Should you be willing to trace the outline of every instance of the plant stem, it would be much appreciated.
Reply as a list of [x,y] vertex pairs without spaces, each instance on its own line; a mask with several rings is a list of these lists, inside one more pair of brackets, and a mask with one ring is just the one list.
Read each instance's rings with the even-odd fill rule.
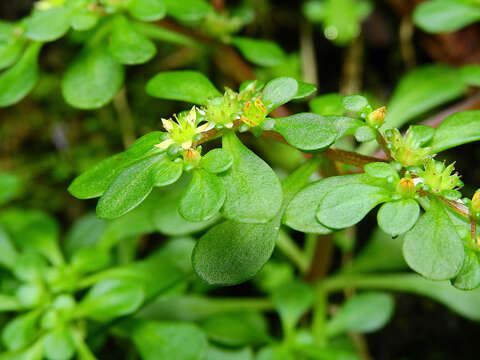
[[328,294],[327,289],[320,284],[316,289],[316,302],[314,306],[312,326],[312,333],[316,343],[320,346],[326,346],[327,337],[326,332],[327,305]]
[[281,230],[277,239],[276,244],[281,251],[285,254],[292,260],[302,273],[306,273],[308,271],[310,262],[309,259],[302,251],[285,231]]
[[123,144],[125,149],[134,143],[136,139],[134,127],[134,123],[126,95],[126,91],[124,86],[120,91],[113,99],[113,104],[117,114],[120,124],[122,135]]

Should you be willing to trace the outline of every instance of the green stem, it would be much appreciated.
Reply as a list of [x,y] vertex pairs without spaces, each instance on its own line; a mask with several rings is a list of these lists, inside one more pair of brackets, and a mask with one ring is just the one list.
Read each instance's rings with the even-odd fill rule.
[[292,260],[302,273],[306,273],[308,271],[310,263],[310,259],[306,256],[293,240],[286,232],[281,230],[277,239],[276,244],[281,251],[285,254]]
[[316,343],[320,346],[326,346],[327,338],[326,331],[327,309],[327,305],[328,293],[326,288],[320,284],[317,286],[316,293],[316,302],[314,307],[312,327],[312,332]]

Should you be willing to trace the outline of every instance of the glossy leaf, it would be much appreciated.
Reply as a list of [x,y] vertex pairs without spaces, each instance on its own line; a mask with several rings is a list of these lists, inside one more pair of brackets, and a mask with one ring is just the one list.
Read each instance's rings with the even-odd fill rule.
[[132,0],[128,2],[127,8],[133,17],[139,20],[144,21],[154,21],[162,19],[166,15],[167,9],[164,1],[160,0]]
[[298,91],[298,84],[296,80],[292,78],[284,77],[280,77],[268,82],[263,90],[263,94],[262,99],[267,105],[270,111],[275,108],[286,103],[295,97]]
[[257,65],[269,67],[277,65],[281,63],[285,60],[286,56],[282,49],[275,43],[267,40],[262,40],[244,37],[235,37],[233,40],[233,45],[237,47],[244,57],[251,62]]
[[215,226],[200,238],[194,249],[192,256],[192,264],[197,274],[210,284],[227,285],[235,285],[243,282],[251,278],[261,270],[272,254],[278,234],[279,226],[275,221],[265,224],[252,224],[240,223],[229,220]]
[[150,60],[156,54],[156,48],[153,42],[139,33],[132,27],[127,19],[123,17],[116,18],[113,32],[109,46],[109,50],[113,58],[122,64],[129,65],[141,64]]
[[418,221],[414,227],[405,235],[403,247],[403,252],[406,260],[410,267],[428,279],[437,280],[443,280],[450,279],[457,275],[461,269],[464,258],[464,250],[462,242],[455,228],[444,209],[442,204],[437,200],[433,199],[430,203],[430,206],[426,212]]
[[180,200],[179,207],[179,212],[187,221],[198,222],[207,221],[213,218],[218,212],[222,206],[225,200],[225,190],[222,181],[215,175],[211,174],[204,170],[200,169],[193,172],[193,179]]
[[0,74],[0,107],[4,107],[12,105],[20,101],[32,90],[36,83],[38,78],[38,67],[37,60],[39,52],[41,48],[41,43],[33,43],[29,45],[20,59],[15,65]]
[[404,199],[391,202],[389,202],[383,205],[380,209],[377,217],[380,228],[387,233],[393,236],[398,236],[410,230],[416,223],[420,214],[420,208],[417,202],[412,199]]
[[62,93],[67,103],[74,107],[82,109],[96,109],[105,105],[111,101],[120,89],[123,83],[124,77],[124,71],[122,66],[111,56],[107,50],[101,47],[88,48],[79,54],[67,70],[62,79]]
[[394,303],[393,298],[389,294],[377,292],[370,292],[368,293],[361,293],[349,298],[340,308],[336,314],[327,322],[326,330],[329,336],[335,336],[347,331],[354,331],[367,333],[375,331],[383,327],[390,319],[392,315],[394,307]]
[[465,259],[461,269],[459,273],[456,277],[452,282],[452,285],[461,290],[471,290],[476,288],[480,286],[480,258],[478,253],[470,248],[465,247]]
[[282,202],[282,191],[280,183],[275,173],[264,161],[243,145],[232,131],[223,136],[223,148],[231,154],[234,159],[232,167],[222,178],[224,182],[226,193],[226,199],[222,212],[224,216],[230,219],[243,222],[254,223],[265,223],[274,217],[279,210]]
[[37,11],[33,12],[31,18],[27,20],[26,31],[25,33],[28,38],[37,41],[47,42],[56,40],[66,34],[70,27],[70,17],[71,13],[69,9],[61,7],[54,7],[47,10]]
[[160,187],[166,186],[175,183],[181,176],[183,172],[183,162],[175,162],[165,159],[158,164],[155,168],[154,172],[154,176],[155,186]]
[[287,117],[275,119],[275,123],[274,130],[282,134],[288,143],[301,150],[317,150],[326,148],[336,140],[338,132],[331,120],[319,115],[308,113],[301,113]]
[[219,173],[225,172],[232,166],[233,162],[233,158],[231,154],[227,151],[223,149],[214,149],[209,151],[206,155],[201,158],[201,164],[204,169],[209,172],[214,174]]
[[376,206],[381,203],[389,200],[391,195],[388,191],[383,188],[364,184],[352,184],[340,187],[330,192],[322,199],[317,212],[317,219],[324,225],[335,229],[345,228],[354,225],[360,221]]
[[149,95],[163,99],[178,100],[206,106],[207,99],[220,96],[220,93],[214,86],[207,77],[201,73],[193,71],[184,70],[180,71],[163,72],[158,74],[148,82],[146,90]]
[[298,85],[298,90],[296,94],[293,98],[295,100],[305,99],[305,98],[309,97],[314,94],[317,90],[317,88],[315,85],[301,81],[297,81]]
[[456,113],[446,118],[437,129],[431,143],[434,152],[440,152],[463,144],[480,140],[480,110],[474,110],[472,111],[465,111]]

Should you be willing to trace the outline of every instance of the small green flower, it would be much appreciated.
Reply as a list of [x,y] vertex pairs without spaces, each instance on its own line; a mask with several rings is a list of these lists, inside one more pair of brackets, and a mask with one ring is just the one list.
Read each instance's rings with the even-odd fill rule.
[[453,163],[446,167],[444,163],[439,161],[436,161],[432,158],[430,158],[425,161],[424,170],[418,174],[423,180],[424,184],[426,184],[430,190],[435,193],[439,193],[443,191],[457,189],[463,186],[463,184],[460,180],[458,173],[451,174],[454,170],[454,163]]
[[420,165],[431,155],[431,147],[422,147],[414,135],[414,134],[409,127],[404,137],[403,137],[398,129],[387,130],[386,135],[393,158],[405,167]]
[[227,128],[232,128],[235,121],[240,119],[242,108],[239,98],[238,94],[232,90],[227,88],[225,92],[224,96],[215,98],[207,101],[207,106],[205,111],[207,119],[211,122],[217,125],[223,126]]
[[262,124],[265,119],[268,112],[267,108],[264,105],[260,98],[256,98],[253,102],[251,101],[247,101],[243,109],[243,113],[241,117],[242,122],[246,124],[251,127],[255,127]]

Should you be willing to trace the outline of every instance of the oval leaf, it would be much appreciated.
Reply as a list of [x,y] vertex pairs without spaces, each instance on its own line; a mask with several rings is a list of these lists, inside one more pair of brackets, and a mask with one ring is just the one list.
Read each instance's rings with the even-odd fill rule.
[[395,236],[402,234],[410,230],[416,223],[420,214],[420,208],[417,202],[412,199],[405,199],[387,203],[381,206],[377,216],[379,227],[388,234]]
[[238,49],[247,60],[257,65],[269,67],[277,65],[286,60],[286,56],[283,50],[274,42],[266,40],[262,40],[244,37],[235,37],[233,40],[233,45],[238,48]]
[[30,19],[27,20],[26,31],[26,36],[32,40],[46,42],[53,41],[63,36],[70,29],[70,10],[62,7],[55,7],[47,10],[35,11]]
[[480,140],[480,110],[466,111],[453,114],[446,118],[437,129],[433,138],[431,145],[435,153],[463,144]]
[[233,162],[233,158],[231,154],[227,151],[223,149],[214,149],[210,151],[205,155],[201,159],[201,164],[205,170],[211,173],[220,173],[228,170],[232,166]]
[[286,103],[295,97],[297,93],[298,89],[298,84],[296,80],[292,78],[286,77],[280,77],[268,82],[263,91],[262,99],[267,105],[270,111],[277,107]]
[[133,0],[128,3],[127,8],[133,17],[139,20],[144,21],[154,21],[162,19],[166,14],[167,9],[166,6],[162,0]]
[[459,289],[464,290],[471,290],[476,288],[480,286],[480,260],[479,256],[477,252],[465,246],[465,259],[460,272],[457,276],[452,283],[452,285]]

